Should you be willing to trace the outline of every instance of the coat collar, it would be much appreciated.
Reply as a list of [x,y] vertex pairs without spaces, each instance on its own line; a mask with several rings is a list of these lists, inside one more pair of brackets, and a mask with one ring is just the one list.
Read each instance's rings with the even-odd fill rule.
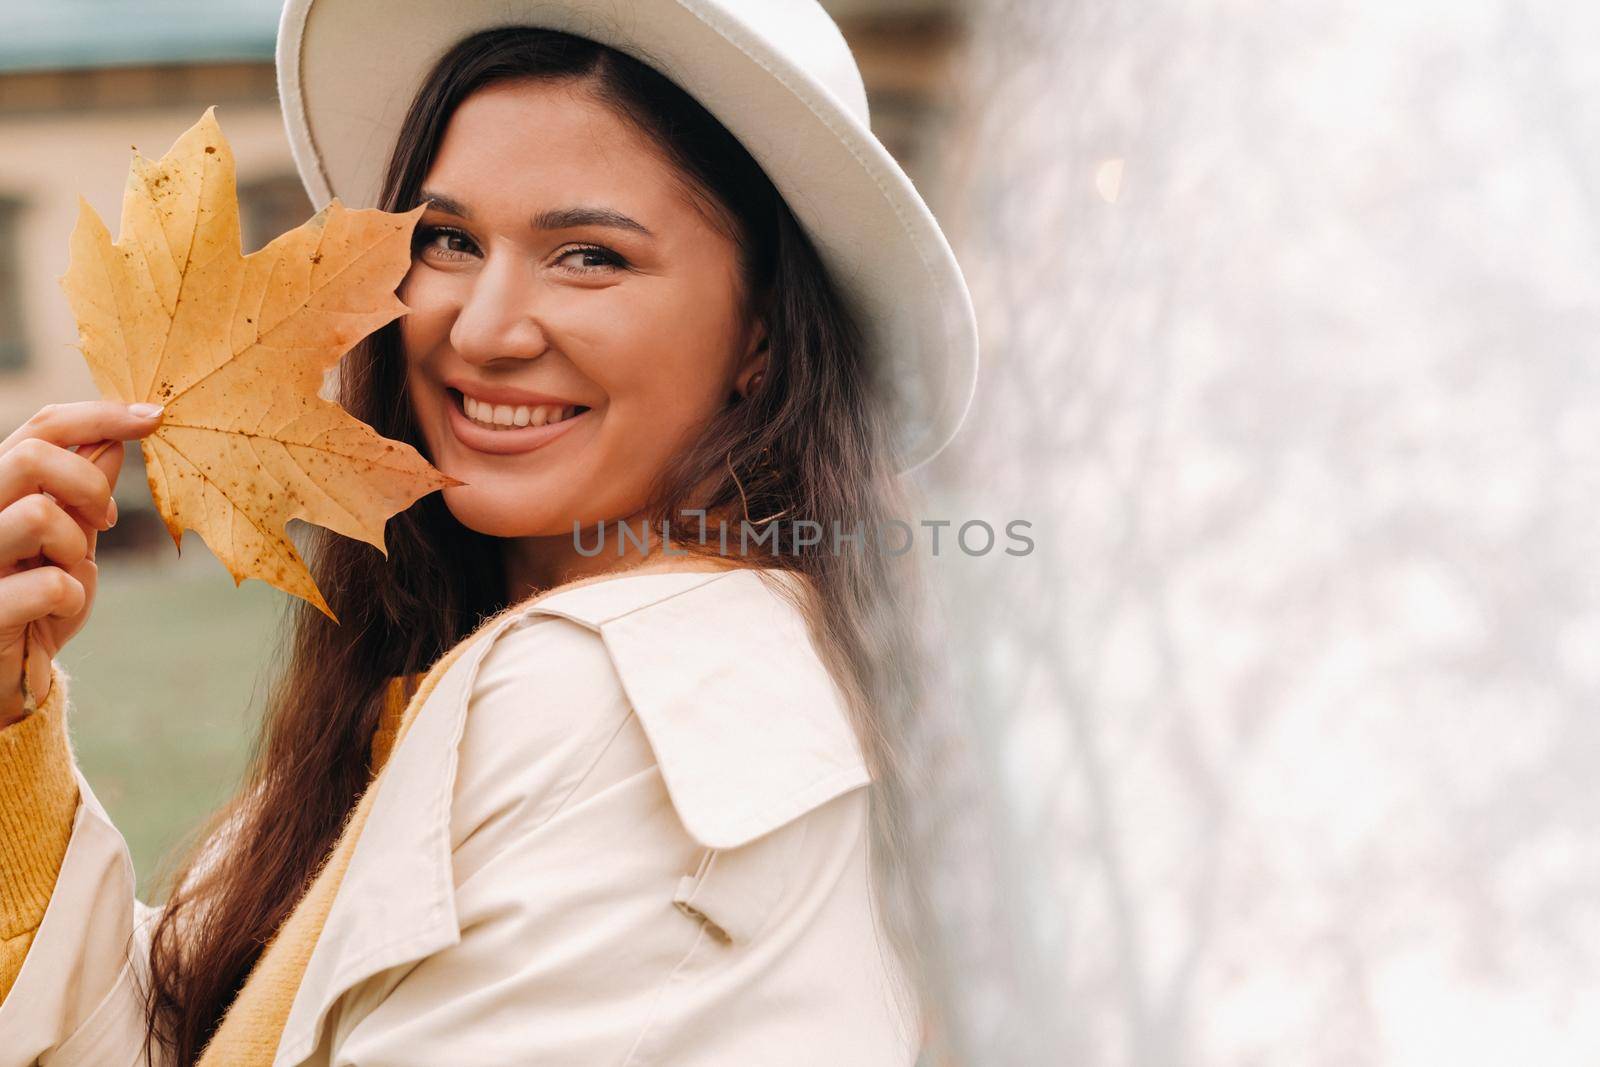
[[441,950],[459,941],[452,872],[450,818],[459,747],[476,674],[494,638],[529,615],[559,615],[600,634],[654,752],[670,797],[688,834],[707,848],[734,848],[871,779],[838,687],[817,654],[797,604],[810,591],[803,577],[784,570],[742,570],[626,572],[553,590],[508,608],[481,625],[453,660],[441,659],[442,675],[404,710],[400,735],[372,788],[378,793],[293,1002],[274,1066],[299,1065],[316,1047],[327,1011],[343,992],[374,974]]

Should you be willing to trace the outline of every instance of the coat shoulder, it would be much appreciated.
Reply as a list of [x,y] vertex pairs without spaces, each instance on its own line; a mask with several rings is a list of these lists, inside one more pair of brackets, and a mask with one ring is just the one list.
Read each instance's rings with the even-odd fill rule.
[[[585,731],[601,717],[632,711],[649,741],[674,806],[688,833],[706,847],[731,848],[755,839],[871,779],[843,692],[814,645],[804,613],[808,587],[800,576],[783,571],[743,569],[717,572],[671,572],[620,576],[528,602],[487,652],[478,684],[490,706],[517,707],[516,695],[548,717],[548,727],[536,727],[539,745],[556,745],[563,734]],[[502,686],[498,699],[486,691]]]

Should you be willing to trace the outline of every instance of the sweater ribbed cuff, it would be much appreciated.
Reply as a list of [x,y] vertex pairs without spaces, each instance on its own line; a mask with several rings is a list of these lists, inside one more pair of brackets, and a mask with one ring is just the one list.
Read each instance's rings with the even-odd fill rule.
[[66,725],[68,675],[53,661],[50,690],[37,709],[22,720],[0,730],[0,940],[13,938],[38,927],[51,897],[72,832],[79,794]]

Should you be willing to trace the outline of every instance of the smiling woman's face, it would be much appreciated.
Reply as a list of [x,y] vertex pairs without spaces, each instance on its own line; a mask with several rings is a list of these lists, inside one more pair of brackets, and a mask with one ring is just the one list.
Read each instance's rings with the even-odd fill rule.
[[[418,221],[413,265],[398,292],[411,311],[400,320],[410,399],[437,468],[467,484],[442,491],[449,510],[466,527],[498,537],[571,539],[574,520],[586,527],[634,517],[644,506],[651,479],[726,403],[760,365],[762,330],[741,308],[736,247],[694,208],[669,164],[636,128],[572,85],[522,82],[496,84],[474,93],[454,112],[422,191],[431,205]],[[484,419],[534,422],[578,412],[554,424],[505,429],[476,425],[462,407]]]

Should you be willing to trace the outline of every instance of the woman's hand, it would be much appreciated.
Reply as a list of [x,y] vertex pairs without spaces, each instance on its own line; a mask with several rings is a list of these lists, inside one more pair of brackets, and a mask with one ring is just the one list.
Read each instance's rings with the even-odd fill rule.
[[[113,490],[123,462],[123,440],[142,438],[161,424],[153,405],[135,405],[153,412],[142,416],[130,405],[102,400],[47,405],[0,443],[0,729],[24,717],[23,672],[31,693],[42,704],[50,684],[52,659],[87,621],[97,585],[96,535],[116,522]],[[90,461],[100,442],[107,443],[98,456]]]

